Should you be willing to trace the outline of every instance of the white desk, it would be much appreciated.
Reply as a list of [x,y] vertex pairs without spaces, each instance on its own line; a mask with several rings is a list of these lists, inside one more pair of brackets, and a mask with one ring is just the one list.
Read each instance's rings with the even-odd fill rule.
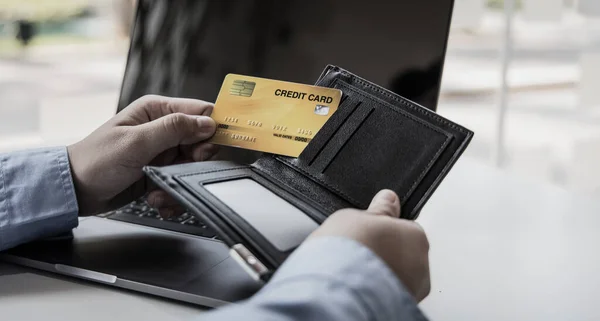
[[[484,320],[488,321],[565,320],[600,320],[600,219],[600,203],[569,194],[558,188],[516,179],[506,174],[468,159],[462,159],[452,171],[421,214],[420,221],[430,236],[433,289],[430,296],[422,304],[423,310],[434,320]],[[142,320],[188,320],[202,311],[198,308],[80,281],[75,281],[8,265],[0,266],[0,315],[5,320]],[[8,282],[15,284],[14,273],[33,273],[39,277],[21,277],[15,282],[28,283],[21,286],[7,287]]]
[[30,320],[43,321],[115,321],[120,320],[171,321],[190,320],[202,312],[201,308],[124,290],[42,272],[9,264],[0,263],[0,319],[8,321],[26,321]]

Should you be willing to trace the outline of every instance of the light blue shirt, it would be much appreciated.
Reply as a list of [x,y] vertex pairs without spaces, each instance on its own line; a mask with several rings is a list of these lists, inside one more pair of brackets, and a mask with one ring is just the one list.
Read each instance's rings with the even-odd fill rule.
[[27,242],[44,237],[53,236],[76,227],[78,223],[78,209],[66,147],[60,148],[51,148],[5,154],[0,154],[0,250],[6,249]]
[[[290,321],[295,320],[389,321],[396,320],[426,320],[412,297],[385,263],[369,249],[354,241],[341,238],[325,237],[307,241],[292,254],[266,286],[250,299],[202,314],[199,320],[266,320]],[[77,226],[78,208],[66,148],[61,147],[6,154],[0,154],[0,251],[33,240],[66,232]]]

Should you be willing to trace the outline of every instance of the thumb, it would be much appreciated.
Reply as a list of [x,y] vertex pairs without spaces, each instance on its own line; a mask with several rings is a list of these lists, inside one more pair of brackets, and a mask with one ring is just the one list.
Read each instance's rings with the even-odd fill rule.
[[400,204],[399,199],[395,192],[388,190],[384,189],[375,195],[367,211],[372,214],[379,215],[384,215],[398,218],[400,215]]
[[214,135],[216,128],[216,123],[209,117],[205,116],[189,115],[182,113],[174,113],[159,118],[147,123],[137,126],[141,131],[145,139],[148,139],[151,144],[145,145],[152,149],[152,153],[156,155],[166,150],[179,145],[184,145],[197,143],[208,139]]

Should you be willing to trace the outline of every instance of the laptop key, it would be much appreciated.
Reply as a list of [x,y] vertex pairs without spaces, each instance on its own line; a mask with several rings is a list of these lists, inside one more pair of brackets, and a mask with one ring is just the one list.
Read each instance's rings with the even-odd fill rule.
[[[212,230],[208,228],[200,221],[188,213],[187,212],[179,216],[171,218],[170,220],[164,220],[160,215],[157,210],[151,208],[146,213],[139,210],[126,211],[123,209],[111,212],[110,216],[104,216],[108,219],[116,220],[146,226],[167,230],[198,236],[215,239],[215,234]],[[140,214],[131,215],[135,212]]]
[[181,223],[189,219],[190,217],[191,216],[187,213],[185,213],[175,218],[175,221],[179,223]]
[[194,218],[192,218],[184,222],[183,223],[183,224],[188,225],[193,225],[198,226],[200,227],[198,222],[200,222]]

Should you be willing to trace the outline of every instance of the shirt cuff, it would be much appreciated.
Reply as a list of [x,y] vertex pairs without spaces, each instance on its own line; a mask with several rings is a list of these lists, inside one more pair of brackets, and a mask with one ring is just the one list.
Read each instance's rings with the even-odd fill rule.
[[387,264],[368,248],[356,241],[339,237],[321,237],[308,240],[290,256],[265,287],[265,290],[276,288],[281,284],[297,281],[312,280],[331,284],[336,287],[345,287],[356,304],[360,305],[368,316],[367,320],[427,320],[418,307],[416,302]]
[[78,209],[66,146],[4,154],[0,154],[0,250],[8,248],[40,238],[56,235],[70,230],[78,225]]

